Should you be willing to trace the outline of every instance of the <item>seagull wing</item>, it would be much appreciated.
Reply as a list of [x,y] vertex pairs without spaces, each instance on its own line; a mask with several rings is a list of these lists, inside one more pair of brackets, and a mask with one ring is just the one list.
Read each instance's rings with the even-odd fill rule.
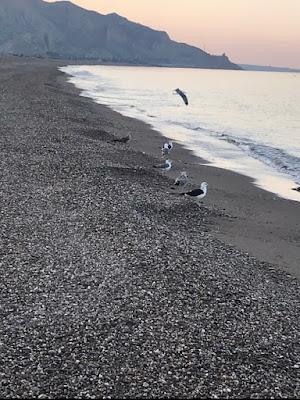
[[165,163],[156,165],[152,166],[155,168],[159,168],[162,169],[167,167],[167,164]]
[[186,95],[184,94],[181,95],[181,96],[185,104],[188,105],[188,100]]
[[203,190],[199,188],[200,189],[195,189],[189,192],[185,193],[187,195],[192,197],[196,197],[201,195],[205,193],[204,192]]
[[186,105],[188,105],[188,101],[187,97],[185,93],[179,89],[176,89],[176,93],[180,95]]

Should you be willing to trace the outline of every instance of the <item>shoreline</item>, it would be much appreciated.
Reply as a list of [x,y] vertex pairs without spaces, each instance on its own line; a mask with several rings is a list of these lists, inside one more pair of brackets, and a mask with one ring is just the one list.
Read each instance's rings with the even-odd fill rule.
[[[300,279],[300,267],[299,263],[300,257],[300,222],[295,217],[300,211],[300,202],[287,199],[256,186],[252,178],[233,171],[212,166],[208,161],[197,156],[190,150],[173,140],[175,144],[170,157],[174,162],[175,167],[167,174],[171,179],[175,179],[179,172],[187,169],[191,178],[189,188],[195,188],[200,182],[205,181],[209,182],[208,195],[204,201],[205,205],[220,210],[226,215],[215,220],[212,228],[216,237],[230,245],[234,245],[260,260],[271,263],[275,266],[288,272]],[[145,121],[125,116],[106,105],[97,103],[89,97],[83,97],[88,99],[98,106],[110,110],[110,119],[121,118],[127,121],[126,130],[132,130],[134,139],[130,144],[135,150],[146,153],[156,158],[160,158],[160,149],[164,141],[169,139],[162,132],[158,131]],[[73,83],[67,82],[81,94],[82,90],[77,88]],[[67,80],[73,76],[63,72]]]
[[[194,151],[195,155],[207,160],[210,166],[224,169],[255,179],[255,186],[286,199],[300,202],[300,194],[292,189],[298,186],[297,158],[296,153],[288,152],[282,148],[278,149],[276,144],[262,145],[256,134],[254,138],[245,138],[243,133],[240,137],[236,125],[234,133],[229,130],[225,135],[220,128],[215,131],[212,120],[204,122],[205,127],[197,126],[196,117],[196,109],[192,107],[191,110],[178,109],[178,113],[183,111],[182,118],[185,122],[181,124],[177,117],[173,118],[169,114],[167,118],[168,122],[164,121],[163,116],[155,117],[157,111],[148,109],[146,105],[141,103],[139,99],[131,105],[124,99],[125,103],[119,108],[118,104],[122,97],[111,101],[109,96],[119,97],[112,84],[112,93],[107,93],[109,101],[105,101],[106,95],[96,91],[101,89],[98,84],[107,76],[109,81],[119,71],[122,76],[130,76],[134,79],[134,69],[128,71],[113,67],[113,73],[111,77],[110,67],[104,66],[103,75],[98,68],[94,69],[90,70],[89,65],[70,65],[60,69],[70,76],[70,81],[82,91],[82,95],[89,97],[97,103],[107,104],[114,110],[123,115],[144,121],[156,130],[187,148]],[[137,67],[136,72],[143,75],[144,79],[152,75],[152,71],[147,72],[143,67]],[[192,117],[193,122],[185,121],[185,111],[188,112],[188,120]],[[99,80],[96,84],[95,78],[99,73]],[[155,68],[153,74],[158,73],[158,80],[160,75]],[[95,75],[93,79],[87,77],[91,74]],[[245,131],[249,130],[246,123],[245,121]],[[222,74],[222,80],[226,81],[226,77]],[[211,133],[207,133],[211,125]],[[196,96],[191,91],[190,96]],[[256,115],[257,119],[263,115]],[[139,91],[136,86],[137,96]],[[167,69],[163,73],[168,74]],[[194,99],[196,105],[198,99]],[[216,104],[217,110],[220,105]],[[246,146],[243,150],[239,148]],[[210,97],[208,101],[213,101]],[[219,125],[221,121],[217,119]]]
[[[0,235],[1,265],[0,295],[1,305],[0,341],[1,349],[0,373],[1,377],[0,394],[1,398],[207,398],[272,398],[299,397],[298,373],[299,369],[299,350],[297,346],[299,335],[299,281],[289,274],[215,238],[214,228],[222,221],[237,221],[213,204],[219,199],[234,202],[233,192],[227,194],[223,171],[201,167],[202,175],[210,174],[211,192],[200,207],[184,198],[168,194],[172,177],[157,173],[152,166],[156,161],[162,137],[139,121],[123,117],[104,106],[99,106],[89,99],[78,96],[79,91],[71,85],[53,62],[7,59],[0,59],[0,115],[1,183],[0,187],[1,215]],[[179,146],[173,149],[177,158],[192,164],[197,161]],[[133,141],[126,144],[112,142],[116,136],[124,136],[132,131]],[[243,177],[234,177],[236,188],[242,188]],[[223,188],[215,185],[217,181],[224,182]]]

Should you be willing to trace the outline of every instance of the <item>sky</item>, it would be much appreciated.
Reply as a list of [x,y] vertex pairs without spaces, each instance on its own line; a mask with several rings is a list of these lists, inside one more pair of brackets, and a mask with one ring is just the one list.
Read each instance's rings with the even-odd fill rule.
[[[84,8],[97,11],[103,14],[115,12],[131,20],[151,27],[155,29],[167,31],[172,39],[199,47],[212,54],[221,54],[225,52],[233,62],[237,63],[280,66],[300,68],[300,0],[150,0],[72,0],[72,2]],[[58,0],[46,0],[52,2]]]

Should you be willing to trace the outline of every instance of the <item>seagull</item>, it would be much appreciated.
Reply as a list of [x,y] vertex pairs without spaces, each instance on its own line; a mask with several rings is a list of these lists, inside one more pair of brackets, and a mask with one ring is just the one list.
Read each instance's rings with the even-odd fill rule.
[[170,152],[171,151],[167,148],[163,147],[161,150],[162,155],[163,157],[169,154]]
[[169,171],[171,169],[172,165],[172,161],[170,160],[166,160],[163,164],[155,165],[153,167],[161,170],[162,171]]
[[172,141],[168,141],[170,142],[165,143],[162,148],[161,150],[162,154],[162,156],[168,155],[172,149],[173,148],[173,144]]
[[126,143],[130,140],[131,140],[131,134],[129,133],[128,135],[124,137],[118,138],[113,139],[113,142]]
[[173,142],[172,141],[168,141],[170,142],[165,143],[163,147],[165,148],[169,148],[167,149],[172,150],[173,146]]
[[181,195],[188,196],[197,200],[201,200],[202,199],[206,196],[207,192],[207,189],[208,185],[206,182],[202,182],[200,188],[192,190],[192,191],[184,193],[181,193]]
[[177,186],[185,186],[187,184],[188,180],[188,176],[186,172],[187,171],[182,171],[180,174],[175,180],[174,184]]
[[174,90],[176,91],[175,92],[179,95],[180,95],[186,105],[190,104],[188,102],[188,100],[186,94],[178,88]]

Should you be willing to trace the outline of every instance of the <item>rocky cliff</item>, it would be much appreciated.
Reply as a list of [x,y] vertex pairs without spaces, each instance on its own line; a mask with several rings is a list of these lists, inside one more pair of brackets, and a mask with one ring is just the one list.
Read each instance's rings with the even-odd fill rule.
[[0,0],[0,54],[10,54],[77,59],[92,59],[111,62],[118,62],[148,65],[177,66],[209,68],[242,69],[233,63],[224,55],[220,56],[211,55],[198,48],[171,40],[166,32],[161,32],[128,20],[116,14],[102,15],[98,13],[86,10],[69,2],[48,3],[41,0]]

